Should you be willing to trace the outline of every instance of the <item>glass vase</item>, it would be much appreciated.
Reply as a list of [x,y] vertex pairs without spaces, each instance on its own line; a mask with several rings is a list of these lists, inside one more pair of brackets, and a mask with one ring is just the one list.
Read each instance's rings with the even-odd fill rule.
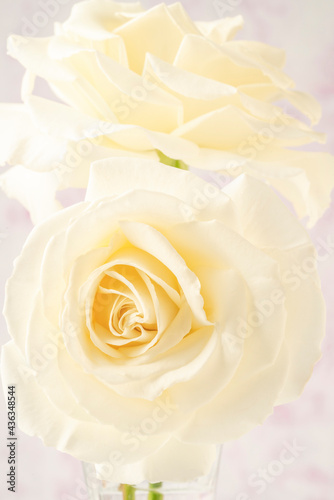
[[216,490],[219,471],[219,465],[221,453],[220,448],[217,458],[208,475],[199,477],[193,481],[180,483],[168,482],[152,484],[146,482],[133,486],[126,486],[97,479],[94,464],[82,463],[83,467],[89,500],[216,500]]

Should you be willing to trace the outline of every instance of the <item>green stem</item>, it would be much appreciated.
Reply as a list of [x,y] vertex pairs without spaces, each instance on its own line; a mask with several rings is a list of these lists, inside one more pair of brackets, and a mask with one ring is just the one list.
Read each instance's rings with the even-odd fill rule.
[[[158,490],[162,487],[162,483],[158,483],[151,483],[149,484],[150,492],[149,490],[148,500],[163,500],[163,494],[158,491],[154,491],[154,490]],[[121,484],[121,490],[123,494],[123,500],[135,500],[135,498],[136,488],[133,486],[125,484]]]
[[159,161],[162,163],[172,167],[178,168],[179,169],[188,170],[188,166],[181,160],[173,159],[167,156],[163,153],[161,151],[157,150],[157,153],[159,157]]
[[124,483],[121,487],[123,495],[123,500],[135,500],[135,489],[133,486],[125,484]]
[[150,490],[148,498],[148,500],[163,500],[163,494],[153,490],[159,489],[162,487],[162,483],[150,483]]

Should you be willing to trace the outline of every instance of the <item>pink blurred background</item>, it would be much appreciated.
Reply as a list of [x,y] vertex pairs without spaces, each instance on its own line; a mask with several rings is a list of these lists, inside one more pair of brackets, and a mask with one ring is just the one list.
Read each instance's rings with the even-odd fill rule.
[[[334,247],[326,258],[319,266],[323,289],[328,306],[327,336],[323,345],[324,354],[301,398],[295,402],[278,408],[265,424],[237,441],[224,446],[217,500],[282,500],[334,500],[334,400],[332,396],[334,379],[333,346],[334,308]],[[332,0],[219,0],[184,0],[180,1],[195,20],[210,20],[222,15],[231,16],[241,14],[245,16],[245,26],[238,38],[259,40],[285,49],[287,53],[286,71],[295,81],[298,89],[312,93],[323,105],[323,117],[317,129],[328,133],[328,142],[324,149],[334,154],[334,53],[334,35],[333,30],[334,4]],[[50,448],[45,448],[38,438],[31,438],[19,432],[18,451],[18,486],[16,494],[9,493],[6,488],[7,459],[6,438],[7,421],[4,400],[0,397],[0,495],[1,499],[34,500],[85,500],[85,496],[78,496],[78,488],[82,481],[81,466],[75,459]],[[24,29],[48,0],[0,0],[0,64],[2,77],[0,81],[0,102],[20,102],[20,86],[23,70],[18,63],[6,55],[6,38],[11,33],[24,34]],[[12,264],[32,226],[27,212],[17,203],[8,199],[0,192],[0,295],[3,302],[4,284],[11,272]],[[334,211],[332,206],[312,231],[314,242],[334,240]],[[63,21],[69,15],[73,0],[61,0],[57,14],[43,27],[38,27],[35,36],[45,36],[52,33],[54,20]],[[295,458],[288,466],[278,464],[280,453],[289,446],[296,447]],[[1,344],[9,339],[4,320],[1,316],[0,321]],[[154,0],[142,0],[144,7],[150,7],[160,2]],[[260,484],[258,478],[261,470],[265,477]],[[40,93],[44,93],[47,87],[39,86]]]

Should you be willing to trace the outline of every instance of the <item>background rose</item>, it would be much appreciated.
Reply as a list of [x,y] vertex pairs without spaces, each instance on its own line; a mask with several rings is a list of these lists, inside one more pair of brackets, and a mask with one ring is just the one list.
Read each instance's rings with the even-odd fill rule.
[[[28,69],[22,87],[23,105],[2,105],[0,117],[1,123],[0,161],[16,165],[0,179],[2,187],[9,196],[17,198],[27,207],[36,222],[60,207],[55,200],[55,191],[71,186],[86,187],[90,162],[106,157],[134,152],[149,157],[182,160],[187,164],[234,176],[244,172],[267,181],[291,201],[300,217],[310,215],[310,224],[315,223],[329,205],[334,179],[333,158],[329,154],[294,151],[286,148],[324,140],[323,136],[271,103],[284,98],[316,124],[320,115],[319,105],[308,95],[292,90],[294,84],[282,71],[285,56],[281,50],[253,41],[234,41],[233,37],[243,22],[241,16],[205,23],[194,23],[179,3],[158,6],[143,12],[139,3],[120,3],[107,0],[92,0],[76,4],[69,19],[63,24],[55,24],[55,36],[47,38],[11,37],[8,44],[8,52]],[[45,78],[56,96],[70,107],[32,95],[36,76]],[[22,177],[25,185],[23,193],[21,186]]]
[[[15,265],[13,276],[8,282],[5,312],[12,341],[3,348],[2,373],[3,385],[17,383],[20,427],[27,433],[42,437],[44,442],[83,460],[99,463],[103,474],[121,482],[184,480],[207,471],[215,455],[215,444],[236,438],[264,420],[272,411],[274,405],[291,400],[300,394],[320,353],[319,345],[323,335],[323,302],[316,275],[314,250],[305,231],[270,189],[257,180],[242,176],[229,185],[224,193],[189,173],[146,160],[117,159],[98,162],[92,166],[86,201],[59,212],[34,229]],[[308,269],[307,278],[296,287],[295,274],[300,267]]]

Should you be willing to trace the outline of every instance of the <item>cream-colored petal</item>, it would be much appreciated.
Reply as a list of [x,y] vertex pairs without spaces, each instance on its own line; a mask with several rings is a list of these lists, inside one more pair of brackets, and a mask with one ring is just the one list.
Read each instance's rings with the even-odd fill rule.
[[[254,244],[264,249],[264,251],[275,257],[280,264],[285,308],[287,312],[287,322],[285,330],[285,341],[289,354],[289,370],[284,392],[281,396],[282,401],[294,399],[300,394],[311,373],[313,366],[320,356],[320,345],[324,328],[324,310],[323,301],[316,273],[316,256],[308,234],[286,207],[263,183],[247,176],[241,176],[229,185],[226,190],[238,208],[244,235]],[[294,271],[298,261],[303,266],[311,266],[311,272],[304,273],[304,280],[297,276]],[[300,358],[300,363],[292,362],[296,357]],[[305,307],[308,302],[311,307]],[[273,304],[271,300],[271,309]]]
[[86,201],[95,201],[107,196],[116,196],[133,189],[153,191],[159,192],[170,195],[189,203],[188,191],[187,186],[194,184],[198,187],[203,187],[203,181],[196,176],[188,172],[175,169],[152,160],[129,158],[116,158],[98,162],[92,164],[86,196]]
[[[66,46],[63,41],[64,64],[70,65],[78,76],[74,84],[75,93],[64,84],[53,83],[53,88],[61,92],[64,100],[71,105],[88,112],[88,106],[83,102],[78,100],[81,94],[87,100],[91,101],[93,110],[94,106],[102,118],[104,114],[109,117],[109,108],[114,113],[113,122],[119,122],[142,126],[158,131],[168,132],[182,123],[182,107],[180,102],[168,93],[158,88],[157,83],[143,78],[105,54],[81,47]],[[59,38],[50,40],[50,51],[54,52],[59,44]],[[90,90],[90,95],[86,95],[85,90]]]
[[150,295],[148,290],[145,284],[136,271],[135,268],[128,268],[128,270],[124,267],[117,270],[117,271],[112,268],[106,271],[106,275],[118,281],[126,286],[132,292],[137,310],[142,314],[145,322],[153,322],[155,317],[153,313],[153,305],[150,299]]
[[240,150],[247,147],[249,139],[253,139],[269,130],[271,139],[271,146],[296,146],[308,143],[314,141],[324,142],[324,138],[323,134],[319,134],[306,127],[301,128],[300,123],[289,118],[286,126],[282,126],[282,121],[279,116],[277,118],[273,117],[271,129],[267,122],[263,121],[263,116],[257,118],[233,106],[229,105],[201,116],[189,122],[175,130],[173,134],[179,137],[192,141],[201,147],[206,148],[230,150]]
[[149,291],[154,308],[155,316],[156,320],[157,328],[159,332],[164,332],[167,327],[170,323],[171,318],[175,317],[178,310],[177,304],[171,299],[163,287],[154,282],[151,278],[142,271],[140,269],[136,268],[143,281],[144,281]]
[[[151,146],[148,147],[152,150],[144,153],[123,150],[113,143],[109,144],[105,134],[111,135],[119,130],[118,126],[109,121],[100,120],[62,104],[35,96],[30,96],[25,100],[31,115],[31,126],[34,131],[36,127],[36,132],[33,137],[34,142],[38,144],[37,155],[43,142],[40,137],[53,137],[57,144],[63,144],[62,148],[58,146],[51,148],[40,156],[36,165],[35,155],[27,165],[28,158],[24,150],[17,148],[15,153],[19,162],[34,168],[39,165],[40,161],[46,156],[42,166],[49,170],[53,169],[59,181],[59,188],[74,187],[86,187],[91,163],[100,159],[116,156],[157,157]],[[26,144],[25,138],[22,143]]]
[[278,68],[282,68],[285,64],[286,60],[286,55],[285,50],[258,41],[250,40],[234,40],[233,43],[228,45],[239,49],[240,53],[246,54],[249,59],[253,57],[257,59],[259,58],[271,65]]
[[259,84],[241,85],[239,88],[240,91],[250,96],[259,100],[270,102],[286,99],[295,107],[310,119],[311,124],[316,124],[320,120],[321,114],[321,106],[317,100],[309,94],[294,90],[286,90],[271,84],[263,84]]
[[50,87],[58,99],[64,102],[75,109],[83,112],[99,119],[105,120],[109,120],[113,123],[117,123],[117,118],[111,107],[107,102],[95,88],[92,84],[80,76],[70,85],[68,85],[62,81],[58,81],[50,82]]
[[[97,465],[97,471],[102,479],[114,481],[117,476],[117,481],[138,484],[144,480],[148,480],[152,483],[167,481],[184,482],[189,481],[193,478],[209,474],[214,462],[217,458],[217,450],[216,446],[212,445],[189,444],[181,441],[172,436],[169,441],[156,452],[134,466],[127,466],[118,468],[117,473],[104,474],[102,468]],[[130,476],[131,480],[127,480]]]
[[[110,362],[100,350],[96,350],[87,340],[84,334],[86,327],[83,315],[84,310],[90,311],[91,305],[87,308],[82,302],[82,297],[78,300],[75,290],[79,290],[80,282],[85,282],[88,276],[89,268],[94,269],[96,262],[95,257],[89,254],[78,259],[73,269],[70,285],[66,294],[65,299],[66,306],[63,321],[63,326],[65,334],[65,342],[74,359],[77,359],[79,363],[89,367],[89,370],[97,369],[101,373],[107,368],[110,376],[111,372]],[[145,264],[145,259],[140,259],[137,251],[129,261],[129,265],[139,265],[142,270],[150,275],[152,279],[157,280],[166,290],[173,300],[178,299],[170,292],[170,270],[166,275],[167,269],[160,265],[157,267],[154,263],[155,260],[151,258]],[[113,265],[116,266],[127,262],[126,255],[120,252],[118,256],[115,253],[115,257],[102,267],[106,269]],[[97,286],[100,279],[100,272],[98,268],[95,272],[96,278],[94,278]],[[173,327],[179,335],[183,332],[177,322]],[[169,346],[171,346],[175,335],[171,331],[169,336]],[[188,332],[191,322],[191,317],[187,318],[188,329],[183,335]],[[181,325],[185,325],[185,316],[179,318],[181,321]],[[97,258],[100,258],[100,253],[95,252]],[[159,351],[163,350],[163,346],[160,346]],[[116,366],[116,370],[113,379],[118,370]],[[141,358],[143,363],[146,358]],[[89,284],[89,290],[93,286]],[[162,277],[165,282],[161,282]]]
[[16,59],[26,68],[36,75],[51,81],[65,81],[68,83],[73,83],[76,77],[75,73],[69,65],[65,65],[57,61],[51,60],[48,56],[48,46],[51,38],[38,38],[24,37],[16,35],[11,35],[8,40],[7,49],[9,54]]
[[265,180],[275,188],[292,203],[299,217],[309,216],[308,224],[311,226],[321,217],[330,204],[331,195],[334,185],[334,179],[333,156],[327,153],[315,152],[309,152],[271,149],[257,154],[255,160],[246,163],[242,169],[238,168],[239,172],[244,171],[250,175],[261,180]]
[[234,95],[237,91],[235,87],[221,82],[198,75],[177,67],[149,53],[146,56],[144,71],[149,75],[154,74],[170,90],[181,95],[197,99],[208,100],[216,99],[220,97]]
[[[102,118],[112,119],[113,121],[117,121],[114,114],[106,101],[90,81],[85,74],[80,72],[80,66],[73,64],[72,59],[76,60],[76,55],[72,54],[73,50],[72,46],[68,46],[66,55],[63,60],[51,59],[49,52],[51,46],[51,53],[56,42],[51,38],[44,38],[36,39],[13,36],[9,38],[8,46],[8,50],[11,55],[19,60],[22,65],[29,70],[30,75],[29,90],[32,91],[33,87],[33,79],[32,75],[36,75],[46,79],[55,93],[67,102],[81,110]],[[91,50],[82,48],[77,55],[80,62],[80,56],[84,55],[91,60],[94,55]],[[23,94],[27,94],[27,90],[23,90]]]
[[110,158],[110,159],[94,163],[91,168],[89,181],[86,194],[86,200],[94,201],[104,197],[118,195],[132,189],[142,189],[172,196],[184,202],[186,206],[180,206],[180,217],[184,220],[191,220],[195,217],[198,219],[209,220],[216,217],[230,227],[237,227],[237,218],[232,204],[229,199],[222,191],[190,172],[172,168],[149,159],[131,158]]
[[207,302],[209,287],[211,287],[210,292],[217,304],[217,312],[221,309],[222,316],[217,318],[216,329],[216,346],[209,360],[195,376],[186,382],[177,385],[169,389],[168,393],[181,409],[187,412],[193,412],[211,400],[228,384],[238,368],[243,351],[243,339],[234,337],[238,329],[238,323],[239,319],[246,316],[248,307],[248,296],[241,278],[234,270],[222,271],[212,268],[211,273],[203,269],[200,275],[202,286],[204,275],[207,276],[203,292]]
[[0,187],[8,197],[19,201],[29,212],[33,223],[37,224],[56,212],[61,209],[61,203],[55,199],[56,191],[59,186],[59,182],[56,176],[51,172],[34,172],[21,166],[15,166],[8,170],[0,176]]
[[7,163],[11,165],[22,165],[34,171],[43,172],[52,170],[56,165],[56,161],[61,161],[66,151],[66,141],[56,136],[47,134],[37,128],[27,107],[21,104],[0,104],[0,129],[1,133],[0,146],[0,165]]
[[183,301],[179,310],[171,320],[165,329],[160,329],[156,344],[154,346],[144,352],[145,356],[142,357],[142,362],[149,362],[150,358],[152,359],[156,356],[161,354],[178,345],[186,335],[190,333],[191,329],[192,317],[190,307]]
[[173,302],[179,307],[181,304],[181,297],[177,279],[170,269],[168,268],[152,256],[136,248],[127,247],[122,249],[120,252],[116,252],[110,260],[110,264],[114,266],[120,265],[129,266],[135,266],[138,271],[147,275],[151,280],[162,288]]
[[290,250],[296,247],[310,244],[310,240],[306,231],[285,205],[281,201],[278,196],[272,193],[271,189],[262,182],[246,175],[242,175],[229,184],[224,190],[231,198],[237,207],[243,234],[245,238],[255,246],[263,249],[270,248]]
[[[64,271],[63,262],[56,257],[63,254],[66,242],[66,237],[64,232],[60,233],[51,237],[44,251],[41,267],[40,278],[41,292],[43,296],[43,305],[46,316],[53,324],[58,324],[63,304],[63,297],[68,281],[68,277]],[[108,247],[98,248],[80,257],[73,267],[72,273],[76,272],[76,267],[80,265],[80,272],[83,279],[91,272],[95,269],[104,264],[112,250],[112,246]]]
[[[68,453],[80,460],[109,465],[113,463],[113,457],[117,456],[122,464],[135,462],[156,451],[168,440],[168,436],[153,436],[145,441],[139,440],[135,449],[129,445],[128,436],[118,431],[111,425],[101,425],[101,423],[85,422],[75,419],[58,410],[48,399],[34,377],[24,378],[25,370],[30,370],[24,359],[12,341],[3,347],[1,369],[3,385],[17,385],[18,403],[18,425],[22,431],[29,435],[40,437],[46,446],[52,446],[63,452]],[[87,447],[87,440],[93,445]]]
[[288,351],[283,345],[280,354],[274,363],[255,376],[239,377],[237,372],[235,376],[216,398],[202,408],[198,410],[193,419],[179,434],[182,440],[193,442],[217,443],[236,439],[264,421],[271,413],[286,379],[288,363]]
[[217,20],[202,22],[204,21],[199,21],[195,23],[203,35],[208,38],[213,42],[219,45],[234,38],[235,34],[243,27],[244,23],[243,17],[240,15],[233,17],[224,17]]
[[[232,334],[237,337],[246,338],[244,355],[241,369],[249,374],[256,373],[275,361],[284,339],[286,314],[283,304],[278,304],[272,308],[271,314],[264,314],[258,319],[258,309],[280,286],[279,266],[277,262],[236,233],[226,228],[216,220],[209,222],[192,222],[175,226],[169,232],[169,239],[175,248],[185,257],[188,267],[193,270],[198,266],[205,266],[209,261],[211,266],[220,268],[229,267],[239,272],[242,276],[249,295],[249,311],[246,317],[238,317],[238,330]],[[206,241],[206,247],[196,248],[196,241]]]
[[200,325],[204,326],[210,324],[207,319],[203,307],[203,299],[200,293],[200,283],[195,274],[190,271],[182,257],[176,251],[165,237],[160,233],[151,227],[142,223],[130,221],[122,221],[120,224],[123,232],[127,238],[134,246],[143,250],[152,255],[164,264],[175,275],[189,305],[192,311],[194,322],[196,326]]
[[184,8],[181,2],[176,2],[167,6],[169,12],[173,17],[176,22],[179,26],[183,33],[191,33],[198,34],[200,33],[197,27],[195,22],[191,19],[187,12]]
[[142,152],[151,151],[155,149],[162,152],[168,157],[175,159],[179,159],[183,156],[191,157],[197,154],[199,148],[194,143],[173,135],[149,130],[139,127],[128,125],[119,125],[118,129],[112,130],[109,136],[116,143],[132,151]]
[[[109,197],[104,199],[99,203],[91,204],[82,216],[69,225],[67,232],[67,241],[64,253],[66,269],[69,273],[77,257],[96,247],[104,246],[108,246],[110,239],[115,232],[119,231],[122,221],[136,221],[151,225],[159,230],[161,230],[183,220],[184,220],[184,206],[182,202],[171,196],[165,195],[151,191],[144,191],[139,190],[135,191],[126,192],[122,195],[113,198]],[[155,206],[155,211],[152,213],[152,206]]]
[[169,442],[160,449],[156,454],[152,454],[147,460],[147,464],[144,470],[142,477],[147,477],[151,482],[162,481],[187,481],[193,478],[208,475],[217,457],[217,450],[216,446],[204,445],[190,445],[178,440],[177,438],[171,438]]
[[222,46],[222,52],[239,66],[247,68],[255,68],[268,78],[275,84],[282,88],[289,88],[294,86],[293,82],[281,69],[285,62],[285,52],[281,49],[255,41],[236,40]]
[[[243,48],[242,42],[231,42],[224,44],[220,47],[206,38],[190,34],[191,35],[185,35],[174,60],[175,65],[185,70],[235,86],[256,83],[272,83],[283,88],[289,88],[293,86],[293,82],[278,68],[267,62],[253,50],[248,51]],[[274,48],[271,52],[277,54]]]
[[[276,404],[284,404],[298,398],[303,391],[312,374],[315,364],[322,357],[321,346],[325,333],[325,326],[326,308],[316,270],[306,273],[306,278],[299,280],[291,271],[292,262],[288,267],[282,270],[286,280],[290,280],[285,289],[285,306],[288,312],[286,331],[286,343],[289,354],[288,372],[286,382]],[[294,255],[295,259],[299,258],[304,263],[311,263],[311,268],[315,269],[316,255],[311,249],[298,255]],[[291,286],[291,279],[294,284]]]
[[283,95],[289,102],[304,114],[308,117],[312,125],[317,124],[321,117],[322,112],[320,103],[312,96],[309,94],[295,90],[294,91],[290,91]]
[[[169,396],[165,395],[153,401],[136,398],[127,398],[121,396],[98,380],[95,377],[84,372],[81,367],[70,358],[64,349],[59,354],[59,367],[64,378],[79,405],[83,407],[100,422],[101,425],[113,425],[122,432],[125,438],[127,433],[130,434],[133,429],[140,426],[145,419],[156,419],[154,429],[152,429],[152,435],[157,435],[166,433],[180,427],[184,422],[185,418],[173,401]],[[90,396],[94,394],[93,398]]]
[[313,226],[329,206],[334,183],[333,156],[327,153],[286,150],[270,147],[260,151],[248,144],[237,154],[205,148],[201,148],[199,155],[192,158],[182,158],[197,168],[218,172],[212,175],[212,180],[223,185],[227,184],[230,179],[244,173],[270,184],[292,203],[299,217],[309,216],[308,226]]
[[[114,357],[112,364],[109,356],[93,344],[85,332],[87,328],[82,312],[75,302],[75,296],[72,294],[67,296],[63,316],[62,326],[65,343],[70,354],[84,370],[95,375],[99,379],[105,383],[122,396],[133,398],[140,397],[151,400],[155,399],[166,389],[177,382],[187,380],[203,366],[213,349],[212,327],[203,328],[187,336],[178,345],[156,358],[149,355],[136,358]],[[185,317],[180,316],[181,324],[185,329]],[[180,332],[180,327],[177,322],[175,326]],[[188,330],[191,324],[189,320]]]
[[78,35],[68,34],[63,25],[59,34],[51,39],[49,45],[48,52],[51,58],[57,60],[63,60],[77,54],[83,53],[84,51],[94,53],[97,51],[105,54],[126,67],[128,66],[127,56],[123,40],[118,36],[110,32],[107,36],[105,40],[83,39],[78,40]]
[[113,36],[112,31],[119,26],[126,22],[131,15],[139,13],[143,10],[140,2],[118,2],[107,0],[102,1],[96,0],[90,0],[77,3],[73,6],[71,15],[63,25],[64,32],[72,33],[84,38],[96,40],[107,40]]
[[97,61],[100,68],[110,84],[107,91],[112,96],[108,99],[113,100],[110,87],[116,87],[118,94],[114,98],[115,106],[113,109],[116,115],[122,123],[137,125],[153,130],[168,133],[181,124],[183,119],[183,112],[181,102],[176,98],[158,87],[157,83],[146,80],[145,74],[143,78],[102,54],[97,54]]
[[118,35],[121,36],[125,43],[130,69],[141,75],[146,52],[150,52],[168,62],[172,62],[180,44],[183,36],[183,32],[178,23],[177,23],[165,4],[160,4],[129,21],[113,31]]
[[36,96],[29,96],[26,100],[27,106],[31,113],[32,119],[38,129],[43,131],[52,137],[62,137],[72,141],[79,141],[85,138],[93,139],[100,136],[113,129],[113,124],[108,122],[101,121],[82,112],[76,110],[70,107],[60,103]]
[[[40,285],[40,266],[43,256],[44,250],[48,242],[55,234],[63,229],[71,218],[81,212],[82,206],[79,204],[59,212],[42,224],[35,228],[30,234],[24,245],[22,253],[15,262],[13,274],[7,282],[4,312],[9,332],[15,342],[22,352],[24,352],[25,344],[26,327],[31,313],[34,297],[38,290]],[[21,305],[17,310],[17,304]]]
[[[316,152],[289,151],[281,155],[274,169],[268,164],[268,174],[266,171],[264,177],[280,192],[293,203],[295,209],[299,217],[303,217],[308,216],[308,226],[311,227],[318,221],[330,205],[331,199],[331,194],[334,187],[334,157],[328,153]],[[286,168],[290,166],[296,170],[295,175],[284,175]],[[279,170],[280,175],[276,175]]]
[[126,369],[128,380],[124,383],[112,386],[115,391],[119,394],[126,397],[138,397],[150,400],[154,400],[163,395],[165,390],[168,395],[169,389],[177,384],[193,379],[195,376],[211,359],[212,354],[216,346],[215,335],[213,327],[203,327],[186,336],[181,342],[163,354],[152,359],[142,357],[144,361],[149,361],[145,364],[129,365]]
[[[76,141],[87,138],[100,142],[104,136],[113,140],[116,144],[110,144],[110,156],[114,156],[113,148],[118,144],[129,150],[129,155],[133,154],[132,150],[136,150],[136,156],[142,156],[142,150],[146,155],[155,156],[152,150],[156,149],[161,151],[172,158],[178,158],[182,155],[186,155],[190,157],[195,156],[197,151],[197,146],[181,138],[173,137],[168,134],[150,131],[143,128],[130,125],[123,125],[115,123],[111,120],[106,119],[100,120],[93,113],[93,116],[87,114],[87,110],[82,111],[78,111],[68,106],[34,96],[27,99],[35,121],[38,127],[52,135],[63,137]],[[71,147],[76,154],[80,156],[80,145]],[[93,144],[83,145],[83,150],[94,147],[94,141]],[[51,115],[55,118],[51,122],[47,117]]]
[[31,315],[26,326],[26,359],[29,367],[35,371],[34,377],[50,401],[61,411],[65,413],[69,416],[84,422],[95,421],[87,413],[82,406],[77,404],[67,386],[58,368],[57,360],[59,351],[65,350],[61,331],[47,320],[41,311],[43,306],[41,294],[37,293],[32,305]]

